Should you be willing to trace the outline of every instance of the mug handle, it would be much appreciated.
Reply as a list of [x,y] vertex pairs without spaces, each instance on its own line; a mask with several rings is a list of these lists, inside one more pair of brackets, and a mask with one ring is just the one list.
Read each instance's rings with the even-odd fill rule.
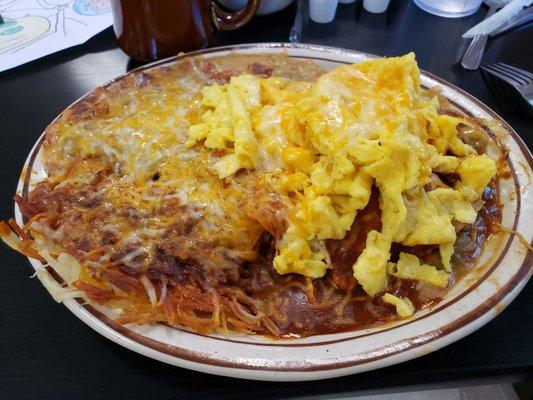
[[234,30],[239,28],[249,22],[256,13],[262,0],[248,0],[246,7],[239,11],[231,13],[222,10],[218,4],[213,0],[211,0],[211,18],[214,25],[218,30],[223,31]]

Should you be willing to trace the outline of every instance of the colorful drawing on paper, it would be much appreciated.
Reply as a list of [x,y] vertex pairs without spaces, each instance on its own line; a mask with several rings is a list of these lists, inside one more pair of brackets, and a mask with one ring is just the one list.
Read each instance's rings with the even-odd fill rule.
[[50,28],[50,23],[48,19],[37,16],[29,16],[25,17],[22,17],[16,20],[6,20],[4,23],[0,24],[0,54],[19,49],[37,40],[48,32]]
[[0,71],[7,69],[71,46],[82,43],[97,33],[110,26],[112,22],[110,0],[0,0],[0,14],[4,20],[0,25],[0,55],[8,55],[0,57]]
[[106,13],[110,11],[110,0],[75,0],[73,6],[73,10],[77,13],[81,15],[98,15]]

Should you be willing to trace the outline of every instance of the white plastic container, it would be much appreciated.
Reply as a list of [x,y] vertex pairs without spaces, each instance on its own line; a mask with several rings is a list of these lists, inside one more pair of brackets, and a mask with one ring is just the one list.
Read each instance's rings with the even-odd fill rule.
[[335,16],[336,11],[338,3],[338,0],[309,0],[309,14],[312,21],[319,23],[328,23],[332,22]]
[[363,4],[363,8],[367,11],[371,13],[381,13],[385,12],[388,7],[390,0],[364,0]]
[[415,4],[422,9],[427,12],[438,16],[450,18],[458,18],[470,15],[476,12],[480,7],[482,3],[482,0],[414,0]]
[[[293,0],[263,0],[261,3],[257,13],[257,15],[265,15],[274,13],[279,11],[285,8],[293,2]],[[247,0],[219,0],[221,4],[233,10],[238,10],[242,9],[246,6]],[[182,0],[175,0],[180,1]]]

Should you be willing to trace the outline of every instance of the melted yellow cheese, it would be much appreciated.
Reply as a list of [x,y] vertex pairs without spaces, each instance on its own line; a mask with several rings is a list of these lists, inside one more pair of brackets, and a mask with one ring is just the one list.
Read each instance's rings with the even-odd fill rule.
[[[251,221],[242,210],[240,204],[247,195],[241,188],[227,185],[212,173],[210,154],[202,149],[188,149],[186,143],[191,122],[200,120],[196,113],[200,106],[200,99],[190,92],[191,81],[177,80],[171,76],[159,78],[158,86],[139,89],[132,87],[109,95],[109,112],[104,115],[55,125],[51,144],[45,145],[45,159],[52,179],[63,185],[78,185],[89,184],[100,169],[113,168],[113,173],[100,185],[99,194],[103,200],[97,212],[114,211],[106,217],[104,229],[117,234],[119,238],[115,248],[134,246],[141,255],[153,251],[153,243],[174,226],[178,226],[185,217],[200,221],[195,227],[197,236],[202,237],[205,243],[221,249],[227,257],[253,261],[256,257],[255,244],[262,232],[261,227]],[[130,209],[140,216],[139,226],[132,227],[124,213]],[[205,104],[209,106],[209,99],[216,87],[207,87]],[[35,232],[43,231],[46,227],[35,225]],[[69,234],[59,229],[55,237]],[[240,110],[243,105],[238,103],[234,108]],[[198,91],[202,90],[203,84],[198,86]]]

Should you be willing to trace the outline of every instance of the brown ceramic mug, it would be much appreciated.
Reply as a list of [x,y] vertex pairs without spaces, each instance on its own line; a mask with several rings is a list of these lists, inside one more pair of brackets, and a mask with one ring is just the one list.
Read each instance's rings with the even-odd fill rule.
[[231,30],[236,29],[247,23],[255,14],[262,0],[248,0],[246,7],[240,11],[230,13],[223,10],[212,0],[111,0],[115,32],[120,46],[124,52],[134,59],[145,61],[150,61],[205,47],[209,42],[215,30]]

